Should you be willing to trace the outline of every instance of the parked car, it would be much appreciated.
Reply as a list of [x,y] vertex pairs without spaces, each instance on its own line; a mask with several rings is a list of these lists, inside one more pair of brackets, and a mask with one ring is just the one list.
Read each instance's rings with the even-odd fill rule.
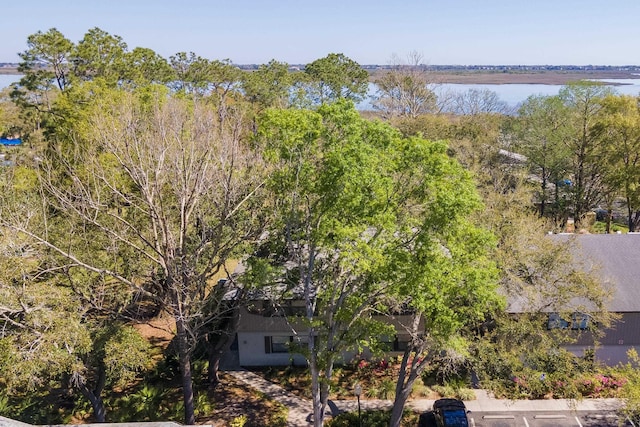
[[420,415],[418,427],[469,427],[469,423],[467,415],[469,412],[466,408],[465,404],[461,400],[449,398],[444,398],[435,401],[431,410]]

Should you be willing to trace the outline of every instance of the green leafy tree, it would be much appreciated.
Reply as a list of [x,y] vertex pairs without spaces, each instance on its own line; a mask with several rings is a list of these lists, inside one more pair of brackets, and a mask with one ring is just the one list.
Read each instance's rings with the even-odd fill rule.
[[152,83],[163,84],[168,84],[174,77],[174,73],[167,60],[152,50],[147,48],[136,47],[133,51],[125,53],[123,68],[123,80],[138,85],[143,85]]
[[70,65],[72,53],[74,46],[72,42],[65,37],[61,32],[54,28],[52,28],[45,33],[40,31],[27,37],[27,50],[19,54],[22,61],[19,65],[19,72],[26,74],[21,84],[31,90],[33,90],[37,87],[46,87],[55,84],[59,90],[63,90],[70,84]]
[[260,65],[256,71],[244,73],[242,76],[242,87],[246,98],[260,110],[271,107],[282,108],[289,106],[290,91],[293,84],[293,78],[287,63],[279,62],[272,59],[269,63]]
[[[612,192],[624,198],[627,209],[629,231],[635,231],[640,223],[640,109],[637,98],[629,96],[607,96],[602,103],[602,111],[597,123],[598,132],[606,145],[603,157],[604,161],[602,165],[605,185]],[[608,224],[611,220],[611,215],[609,215]]]
[[[298,332],[311,374],[315,425],[322,425],[335,363],[345,350],[375,349],[380,343],[376,337],[393,336],[396,332],[383,318],[420,291],[408,291],[414,284],[439,299],[441,295],[457,295],[455,303],[461,304],[462,282],[453,279],[445,285],[434,278],[423,284],[420,280],[428,277],[427,270],[436,271],[447,251],[445,236],[453,237],[462,213],[476,205],[477,198],[465,198],[473,193],[473,185],[461,168],[446,155],[446,145],[417,138],[402,138],[398,132],[387,125],[362,119],[352,105],[343,101],[321,107],[317,112],[305,110],[268,110],[259,124],[258,138],[266,147],[275,167],[271,183],[275,198],[272,203],[281,220],[271,232],[264,246],[274,266],[282,268],[275,287],[291,297],[300,298],[305,302],[305,313],[291,324],[305,326]],[[479,287],[475,290],[481,299],[489,294]],[[421,265],[423,275],[417,274],[411,267]],[[449,273],[463,275],[451,264]],[[451,252],[459,251],[462,258],[464,250],[451,246]],[[456,263],[464,260],[455,255]]]
[[304,71],[313,85],[312,99],[318,103],[323,103],[335,101],[342,98],[349,99],[355,102],[362,100],[366,96],[368,88],[368,72],[362,68],[359,64],[341,53],[331,53],[325,57],[318,59],[306,65]]
[[604,97],[612,93],[611,89],[605,86],[587,82],[580,82],[565,86],[558,95],[569,111],[568,120],[569,131],[566,135],[565,142],[571,154],[571,162],[572,182],[571,191],[574,219],[577,227],[579,228],[584,215],[600,201],[603,193],[600,165],[603,159],[604,151],[604,146],[596,127],[598,115],[602,107],[602,101]]
[[125,59],[127,51],[127,46],[120,36],[112,35],[107,32],[96,27],[89,30],[75,47],[72,52],[73,73],[81,79],[86,80],[92,80],[100,77],[112,85],[117,84],[123,76],[125,65]]
[[6,88],[0,92],[0,136],[8,136],[21,135],[25,130],[22,128],[25,126],[20,117],[20,111],[17,105],[13,101],[10,96],[11,88]]
[[51,117],[51,112],[56,99],[60,92],[68,89],[73,79],[72,60],[74,44],[56,29],[52,28],[45,33],[38,32],[29,36],[27,40],[28,49],[19,54],[21,61],[19,65],[19,71],[24,74],[17,84],[12,87],[11,98],[20,110],[20,116],[23,126],[20,126],[19,135],[31,144],[40,139],[40,135]]
[[222,103],[228,94],[234,91],[238,88],[241,75],[241,71],[228,60],[221,61],[215,60],[210,60],[201,57],[192,52],[189,53],[182,52],[170,57],[170,64],[176,74],[176,79],[172,84],[176,90],[188,93],[197,94],[201,96],[210,95],[219,98]]
[[[53,393],[57,390],[74,389],[82,394],[92,406],[96,422],[104,422],[108,416],[103,394],[109,388],[131,382],[139,371],[145,368],[149,361],[149,344],[131,328],[124,324],[125,317],[118,314],[118,296],[121,292],[97,275],[77,274],[69,264],[58,265],[47,253],[46,246],[39,245],[20,232],[12,232],[8,227],[3,234],[0,246],[0,261],[3,273],[0,283],[0,294],[3,302],[0,308],[0,358],[8,362],[0,367],[0,375],[8,391],[15,396],[38,392]],[[30,222],[33,227],[43,227],[56,220],[41,215],[25,206],[41,202],[37,194],[37,176],[33,170],[19,166],[3,172],[2,189],[13,196],[3,200],[4,214],[15,213],[14,224]],[[86,292],[85,282],[92,282],[91,292]]]
[[393,130],[383,125],[364,121],[348,103],[339,102],[330,106],[322,106],[318,112],[306,110],[268,110],[259,122],[259,139],[267,148],[275,167],[271,183],[274,199],[272,203],[280,218],[264,246],[272,257],[271,261],[282,269],[279,281],[280,291],[305,301],[304,314],[296,320],[305,325],[297,333],[311,373],[315,426],[322,426],[335,361],[344,350],[361,348],[370,338],[386,330],[382,323],[373,319],[372,315],[387,284],[383,280],[385,259],[383,255],[390,235],[392,208],[386,209],[392,194],[391,166],[393,162],[390,155],[384,155],[384,146],[398,137]]
[[391,427],[399,427],[404,407],[416,380],[420,378],[425,369],[436,364],[436,356],[446,349],[468,355],[470,344],[465,338],[496,311],[501,308],[501,298],[497,294],[498,274],[490,254],[494,240],[489,233],[471,222],[472,215],[481,207],[479,198],[469,174],[454,160],[447,156],[445,144],[423,143],[405,147],[406,162],[403,166],[403,199],[400,205],[411,207],[405,215],[412,215],[416,222],[403,230],[405,244],[398,247],[390,256],[395,258],[389,273],[395,285],[391,296],[399,306],[411,313],[411,320],[403,330],[410,338],[401,362],[390,423]]
[[[594,271],[588,260],[574,258],[576,242],[569,238],[563,240],[557,236],[547,235],[552,226],[545,219],[541,219],[530,207],[531,193],[527,185],[520,185],[507,191],[503,188],[482,188],[486,208],[480,215],[480,220],[488,226],[498,240],[493,256],[500,271],[500,292],[507,297],[507,310],[495,312],[495,317],[482,328],[482,338],[474,342],[471,361],[481,385],[487,388],[506,383],[513,384],[513,377],[524,369],[538,369],[543,373],[546,369],[541,361],[548,360],[550,355],[563,353],[562,345],[574,343],[583,334],[589,334],[595,346],[602,330],[610,325],[615,316],[608,312],[607,305],[611,297],[611,292]],[[589,316],[589,328],[583,332],[565,328],[548,329],[549,313],[557,313],[559,317],[570,321],[577,312]],[[564,374],[569,374],[572,367],[558,366],[553,369],[565,369]]]
[[513,145],[518,154],[526,156],[526,161],[540,182],[540,188],[536,195],[540,205],[540,216],[546,216],[550,189],[553,191],[553,198],[552,213],[556,215],[556,221],[560,221],[563,214],[561,192],[561,186],[569,175],[569,165],[570,153],[564,143],[566,137],[568,137],[567,118],[568,111],[559,97],[550,97],[532,96],[527,99],[520,108],[515,133],[517,140]]

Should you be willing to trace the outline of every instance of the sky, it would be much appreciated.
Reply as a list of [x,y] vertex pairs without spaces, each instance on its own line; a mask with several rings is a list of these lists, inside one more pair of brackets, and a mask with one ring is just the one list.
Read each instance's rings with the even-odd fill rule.
[[0,62],[19,62],[18,53],[27,50],[27,39],[30,34],[55,28],[76,44],[89,29],[97,27],[111,34],[120,36],[131,51],[136,47],[149,48],[166,58],[179,52],[191,52],[208,59],[228,59],[237,64],[264,64],[273,59],[291,64],[305,64],[331,53],[341,53],[361,64],[391,64],[394,56],[403,59],[416,52],[425,64],[436,65],[452,64],[461,65],[640,65],[640,0],[320,0],[3,0],[0,6]]

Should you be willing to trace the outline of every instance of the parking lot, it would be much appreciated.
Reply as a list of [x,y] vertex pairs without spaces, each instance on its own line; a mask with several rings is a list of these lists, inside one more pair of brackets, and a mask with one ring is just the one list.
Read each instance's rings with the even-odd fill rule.
[[585,413],[579,413],[568,411],[564,412],[545,413],[535,412],[507,413],[509,414],[475,412],[468,414],[471,427],[584,427],[614,427],[625,426],[636,427],[631,422],[615,414]]

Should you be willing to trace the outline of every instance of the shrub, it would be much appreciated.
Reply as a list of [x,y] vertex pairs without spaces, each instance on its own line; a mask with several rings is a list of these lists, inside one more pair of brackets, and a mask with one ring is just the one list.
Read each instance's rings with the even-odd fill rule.
[[430,388],[425,385],[422,381],[416,380],[413,385],[412,388],[411,395],[412,397],[423,398],[428,397],[431,395],[432,391]]
[[475,400],[476,398],[475,392],[471,389],[467,388],[461,388],[456,391],[456,395],[455,397],[461,400],[469,401],[471,400]]
[[230,422],[230,426],[233,427],[244,427],[248,420],[248,419],[245,414],[235,418]]

